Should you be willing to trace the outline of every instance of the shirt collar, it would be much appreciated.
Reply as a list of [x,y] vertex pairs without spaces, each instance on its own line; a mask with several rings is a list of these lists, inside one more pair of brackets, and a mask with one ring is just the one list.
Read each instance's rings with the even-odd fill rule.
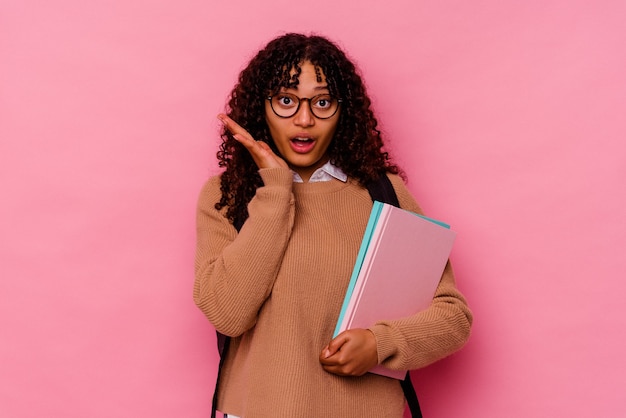
[[[334,165],[329,161],[314,172],[308,182],[318,182],[329,181],[333,179],[333,178],[341,181],[345,183],[348,177],[340,168]],[[303,180],[299,174],[292,170],[293,176],[293,181],[299,183],[303,183]]]

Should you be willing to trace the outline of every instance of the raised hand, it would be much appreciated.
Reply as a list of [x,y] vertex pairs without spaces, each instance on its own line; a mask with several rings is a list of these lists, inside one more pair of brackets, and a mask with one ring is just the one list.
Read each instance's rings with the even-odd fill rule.
[[320,353],[319,360],[325,370],[331,373],[343,376],[361,376],[378,364],[378,357],[376,339],[374,335],[371,331],[364,329],[354,329],[345,331],[340,334],[331,341]]
[[276,155],[271,149],[268,144],[262,141],[257,141],[243,128],[233,120],[224,114],[219,114],[218,118],[233,135],[234,138],[248,150],[259,169],[264,168],[274,168],[281,167],[288,168],[287,163],[281,158]]

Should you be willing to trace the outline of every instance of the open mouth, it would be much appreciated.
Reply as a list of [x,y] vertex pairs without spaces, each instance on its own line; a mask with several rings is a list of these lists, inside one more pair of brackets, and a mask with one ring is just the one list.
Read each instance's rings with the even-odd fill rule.
[[290,140],[291,147],[294,151],[300,153],[305,153],[311,151],[315,145],[315,140],[310,137],[295,137]]

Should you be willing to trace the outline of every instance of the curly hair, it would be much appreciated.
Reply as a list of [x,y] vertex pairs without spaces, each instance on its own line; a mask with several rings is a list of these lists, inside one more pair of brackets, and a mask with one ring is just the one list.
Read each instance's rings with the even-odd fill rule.
[[[387,172],[397,174],[401,173],[399,167],[392,163],[388,153],[383,148],[384,144],[363,82],[354,65],[340,48],[324,37],[290,33],[270,41],[249,63],[239,76],[238,82],[232,90],[228,104],[227,115],[237,122],[257,140],[266,142],[276,154],[280,155],[271,137],[265,116],[265,100],[268,95],[297,85],[302,63],[307,61],[323,71],[331,95],[342,99],[341,110],[336,130],[328,149],[329,161],[364,186]],[[240,224],[248,217],[247,206],[259,187],[263,185],[258,169],[249,152],[233,138],[232,134],[224,127],[221,133],[222,142],[217,153],[219,166],[226,168],[221,177],[221,200],[214,206],[219,210],[227,206],[226,216],[234,224]]]

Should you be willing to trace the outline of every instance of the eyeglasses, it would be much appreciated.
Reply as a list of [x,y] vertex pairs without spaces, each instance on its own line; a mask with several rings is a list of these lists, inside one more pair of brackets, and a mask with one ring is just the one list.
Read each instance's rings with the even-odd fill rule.
[[308,101],[309,107],[312,114],[319,119],[328,119],[335,115],[342,100],[333,98],[330,94],[322,94],[309,98],[301,98],[293,94],[287,93],[277,93],[279,94],[268,96],[267,98],[274,113],[281,118],[288,118],[294,116],[298,111],[302,101]]

